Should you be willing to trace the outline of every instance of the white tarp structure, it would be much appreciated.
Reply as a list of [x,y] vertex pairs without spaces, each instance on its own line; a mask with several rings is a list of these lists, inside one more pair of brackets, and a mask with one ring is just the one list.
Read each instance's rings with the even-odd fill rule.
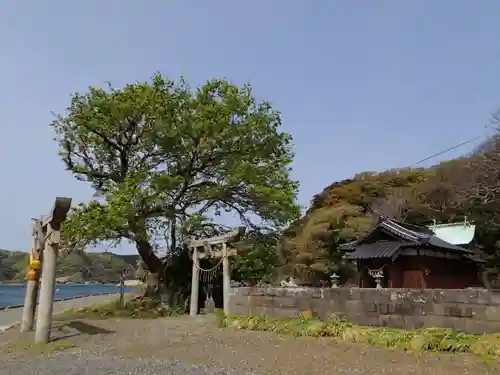
[[434,224],[428,227],[430,229],[434,232],[437,237],[451,244],[456,245],[465,245],[469,244],[473,240],[475,233],[475,225],[474,225],[466,220],[460,223],[440,224]]

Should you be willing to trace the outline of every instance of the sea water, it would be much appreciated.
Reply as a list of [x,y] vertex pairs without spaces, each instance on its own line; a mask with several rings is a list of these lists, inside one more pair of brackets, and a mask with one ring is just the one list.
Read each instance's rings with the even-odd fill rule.
[[[58,284],[56,286],[54,298],[57,300],[70,297],[85,296],[102,293],[119,293],[120,290],[118,285],[113,284]],[[25,291],[25,284],[0,284],[0,307],[15,305],[20,305],[24,303]],[[130,292],[135,289],[132,287],[126,287],[124,292]]]

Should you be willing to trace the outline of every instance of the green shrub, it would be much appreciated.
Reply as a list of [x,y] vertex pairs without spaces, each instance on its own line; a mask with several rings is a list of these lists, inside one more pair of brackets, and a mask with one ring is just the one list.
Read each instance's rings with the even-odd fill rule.
[[108,318],[112,317],[135,318],[155,318],[180,315],[185,312],[183,307],[169,306],[156,299],[150,298],[139,298],[127,302],[122,306],[119,300],[103,304],[75,309],[67,310],[64,315],[73,317],[77,316],[83,318]]
[[363,343],[379,347],[396,348],[414,352],[428,351],[437,352],[451,352],[472,353],[478,355],[500,356],[500,334],[491,334],[475,335],[464,333],[448,328],[431,328],[407,330],[383,327],[372,327],[353,324],[342,317],[332,316],[325,321],[318,320],[302,314],[296,318],[273,318],[262,316],[225,316],[223,312],[217,311],[217,321],[219,326],[237,329],[256,330],[267,331],[296,336],[327,337],[357,343]]
[[219,328],[224,328],[227,326],[226,323],[226,317],[223,310],[221,309],[216,309],[215,308],[214,313],[216,319],[216,323]]

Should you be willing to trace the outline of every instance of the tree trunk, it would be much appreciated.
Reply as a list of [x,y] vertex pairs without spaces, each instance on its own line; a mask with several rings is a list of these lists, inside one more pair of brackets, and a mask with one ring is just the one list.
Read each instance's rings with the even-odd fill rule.
[[157,256],[154,252],[152,247],[148,241],[136,241],[136,247],[140,256],[150,272],[153,273],[157,273],[162,270],[163,264],[161,260]]
[[176,237],[176,219],[175,217],[171,220],[170,235],[170,248],[171,252],[174,252],[175,251],[177,246]]
[[155,273],[150,273],[148,276],[144,286],[143,293],[143,297],[156,298],[160,298],[160,290],[158,287],[159,276]]
[[131,231],[134,235],[134,238],[138,252],[147,268],[152,273],[157,273],[163,269],[163,263],[154,252],[153,248],[149,242],[147,232],[144,225],[138,222],[138,220],[134,218],[135,219],[129,219],[128,223]]

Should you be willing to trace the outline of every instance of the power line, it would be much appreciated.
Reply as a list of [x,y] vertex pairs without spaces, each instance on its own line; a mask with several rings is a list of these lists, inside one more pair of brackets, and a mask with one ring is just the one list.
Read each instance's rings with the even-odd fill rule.
[[[405,168],[410,168],[414,166],[422,163],[429,160],[460,147],[488,135],[488,133],[486,133],[470,139],[466,141],[451,147],[447,149],[425,158],[418,161]],[[485,80],[485,76],[481,81],[473,83],[466,84],[467,91],[470,91],[478,85]],[[463,85],[459,85],[458,87],[462,86],[462,90],[457,90],[457,85],[452,92],[464,91]],[[495,72],[494,78],[498,75],[498,72]],[[438,92],[438,96],[442,95],[442,92]],[[486,125],[485,128],[491,128],[491,126]],[[494,130],[497,130],[496,126]],[[490,75],[488,73],[487,77]]]
[[410,168],[414,166],[422,163],[429,160],[446,153],[453,150],[470,143],[479,139],[487,135],[489,133],[485,133],[455,145],[437,153],[420,160],[410,165],[406,168]]

